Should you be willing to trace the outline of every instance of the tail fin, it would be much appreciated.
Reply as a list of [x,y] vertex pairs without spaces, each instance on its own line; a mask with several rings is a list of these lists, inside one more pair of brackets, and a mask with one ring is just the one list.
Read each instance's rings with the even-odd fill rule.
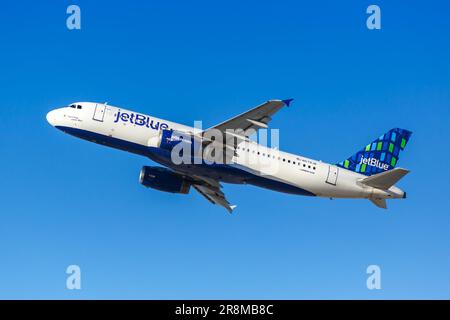
[[337,166],[356,172],[369,176],[395,168],[398,161],[400,152],[403,151],[412,133],[413,132],[403,129],[395,128],[390,130],[386,133],[349,158],[337,164]]

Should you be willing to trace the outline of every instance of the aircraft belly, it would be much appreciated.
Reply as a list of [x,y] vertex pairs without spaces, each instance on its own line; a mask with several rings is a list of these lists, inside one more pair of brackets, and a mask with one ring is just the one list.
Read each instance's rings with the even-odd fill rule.
[[309,191],[288,183],[267,176],[263,176],[244,170],[243,166],[238,167],[234,165],[224,164],[186,164],[176,165],[171,162],[169,152],[165,152],[157,148],[149,148],[153,150],[149,157],[154,161],[178,171],[183,172],[187,174],[203,176],[226,183],[239,184],[249,184],[276,191],[293,194],[315,196],[315,194]]

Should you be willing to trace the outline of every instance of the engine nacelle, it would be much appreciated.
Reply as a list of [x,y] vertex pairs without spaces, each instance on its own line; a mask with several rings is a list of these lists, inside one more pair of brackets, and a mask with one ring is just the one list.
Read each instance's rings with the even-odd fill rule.
[[174,193],[178,193],[185,194],[189,193],[190,187],[190,182],[168,169],[161,167],[154,167],[144,166],[141,170],[139,179],[141,184],[147,187],[156,189],[162,191]]

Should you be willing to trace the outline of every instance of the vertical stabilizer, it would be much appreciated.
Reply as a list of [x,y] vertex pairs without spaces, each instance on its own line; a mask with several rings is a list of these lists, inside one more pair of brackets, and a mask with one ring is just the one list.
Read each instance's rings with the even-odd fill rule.
[[371,143],[367,145],[361,150],[349,158],[337,164],[337,166],[356,172],[369,176],[375,174],[393,169],[398,163],[400,153],[404,150],[412,132],[404,129],[396,128],[390,130]]

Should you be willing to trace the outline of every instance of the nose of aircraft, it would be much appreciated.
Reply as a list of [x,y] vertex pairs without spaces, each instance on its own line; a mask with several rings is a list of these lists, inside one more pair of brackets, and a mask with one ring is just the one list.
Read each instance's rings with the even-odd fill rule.
[[46,116],[46,118],[49,124],[53,126],[55,126],[56,122],[56,110],[51,110],[53,111],[48,112]]

